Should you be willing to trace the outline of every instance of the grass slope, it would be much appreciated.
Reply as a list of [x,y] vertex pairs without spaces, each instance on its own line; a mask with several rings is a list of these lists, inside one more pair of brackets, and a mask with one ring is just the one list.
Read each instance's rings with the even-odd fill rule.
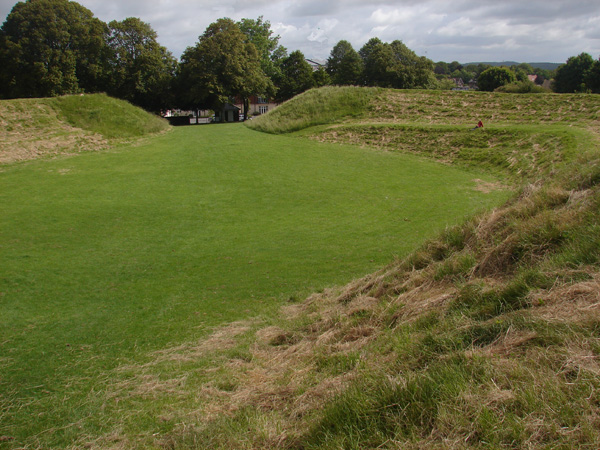
[[[451,228],[380,271],[341,288],[328,290],[282,310],[282,318],[258,329],[242,330],[237,347],[227,343],[231,356],[219,358],[219,334],[215,334],[214,348],[201,351],[213,356],[216,375],[202,386],[213,389],[203,410],[160,443],[170,448],[403,449],[440,448],[598,448],[600,444],[600,270],[600,235],[598,226],[600,167],[597,96],[515,96],[511,95],[384,91],[361,120],[378,123],[374,134],[370,124],[308,130],[305,134],[388,150],[417,152],[457,163],[483,162],[483,167],[500,167],[521,184],[518,195],[502,207]],[[490,149],[484,159],[464,153],[462,131],[465,106],[472,115],[496,118],[482,148],[489,148],[490,138],[500,139],[500,162],[509,150],[525,164],[497,164]],[[171,358],[184,357],[189,350],[172,348]],[[380,126],[390,112],[398,112],[387,128]],[[512,147],[507,141],[511,129],[516,131]],[[454,148],[447,143],[456,138],[463,144]],[[264,120],[277,120],[275,112]]]
[[[250,353],[234,348],[234,339],[278,315],[281,304],[364,275],[407,251],[448,224],[454,224],[507,198],[506,191],[480,192],[478,179],[493,182],[486,174],[449,168],[417,158],[257,133],[237,124],[200,127],[182,127],[133,147],[121,146],[115,150],[5,166],[0,174],[0,225],[2,257],[0,261],[0,359],[1,445],[8,448],[157,447],[155,435],[167,437],[178,434],[180,425],[203,408],[203,395],[221,399],[220,389],[234,391],[233,380],[223,376],[213,389],[213,357],[204,350],[217,350],[217,358],[244,360]],[[222,334],[214,328],[239,320]],[[78,96],[63,101],[78,102]]]
[[295,97],[290,101],[284,103],[266,114],[246,123],[250,128],[263,132],[279,134],[302,130],[309,127],[326,124],[349,118],[358,118],[364,115],[370,104],[382,90],[374,88],[357,89],[353,87],[325,87],[318,89],[312,89]]
[[168,127],[167,122],[127,103],[102,94],[82,95],[42,99],[0,100],[0,122],[3,132],[0,136],[0,164],[29,160],[37,158],[105,149],[117,143],[165,131]]
[[[10,167],[3,174],[2,203],[16,213],[1,225],[9,234],[10,273],[0,301],[9,318],[2,341],[15,351],[2,354],[4,446],[21,447],[280,449],[569,448],[594,449],[600,447],[600,273],[598,96],[521,95],[329,88],[309,92],[253,122],[251,126],[277,133],[291,132],[328,143],[254,133],[240,126],[184,129],[142,147],[112,154],[95,154],[69,160],[70,168],[57,161]],[[502,175],[519,192],[499,209],[473,214],[440,232],[429,221],[470,208],[456,202],[468,195],[483,208],[487,194],[474,194],[473,176],[451,166],[467,166]],[[72,272],[90,260],[75,283],[57,253],[74,238]],[[344,285],[340,279],[381,266],[380,270]],[[327,98],[348,97],[350,107],[327,107]],[[387,266],[383,264],[405,242],[409,249]],[[43,238],[36,243],[31,223],[44,224]],[[67,217],[79,210],[84,227],[74,227]],[[39,379],[27,379],[41,363],[49,367]],[[447,165],[420,166],[423,157],[444,161]],[[43,288],[63,278],[60,290],[46,294]],[[96,199],[76,207],[75,200],[98,192]],[[294,101],[309,117],[293,117]],[[419,181],[414,195],[397,197]],[[467,178],[445,186],[453,173]],[[468,132],[480,117],[485,129]],[[28,272],[34,262],[55,262]],[[64,183],[50,203],[46,194]],[[320,291],[299,302],[303,291]],[[55,181],[70,174],[80,181]],[[453,190],[457,195],[432,203]],[[306,279],[324,280],[309,286]],[[11,204],[13,190],[20,201]]]

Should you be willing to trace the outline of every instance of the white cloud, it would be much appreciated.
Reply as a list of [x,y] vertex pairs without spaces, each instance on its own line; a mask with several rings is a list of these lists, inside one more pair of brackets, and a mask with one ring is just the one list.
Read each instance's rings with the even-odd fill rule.
[[[280,43],[290,51],[300,50],[308,57],[326,59],[334,45],[342,39],[347,40],[358,50],[372,37],[378,37],[384,41],[402,40],[418,54],[425,55],[434,60],[457,61],[507,59],[530,62],[543,60],[561,62],[584,51],[596,58],[600,55],[600,17],[597,0],[583,0],[567,2],[563,0],[480,0],[476,2],[464,0],[303,0],[128,0],[79,0],[80,4],[88,8],[103,21],[122,20],[127,17],[138,17],[152,26],[159,34],[159,42],[178,56],[186,47],[194,45],[209,24],[222,17],[230,17],[235,20],[262,16],[271,23],[274,33],[281,36]],[[0,18],[6,17],[17,0],[0,0]]]
[[381,26],[386,25],[392,24],[397,25],[406,23],[413,19],[416,13],[415,9],[400,9],[386,10],[382,8],[379,8],[371,14],[370,20],[377,24]]

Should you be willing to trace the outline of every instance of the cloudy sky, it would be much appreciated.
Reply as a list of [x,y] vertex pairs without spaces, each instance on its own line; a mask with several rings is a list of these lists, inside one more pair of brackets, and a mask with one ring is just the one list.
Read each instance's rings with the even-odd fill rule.
[[[166,47],[178,58],[187,46],[193,46],[209,24],[222,17],[255,19],[262,16],[271,23],[272,31],[281,37],[280,43],[290,51],[301,50],[307,58],[326,59],[337,42],[347,39],[357,51],[373,36],[387,42],[400,39],[419,55],[438,61],[458,61],[462,63],[476,61],[565,62],[568,57],[587,52],[597,59],[600,55],[600,0],[347,0],[78,0],[104,22],[135,16],[150,24],[158,34],[160,44]],[[3,21],[17,1],[13,0],[0,0],[0,17]]]

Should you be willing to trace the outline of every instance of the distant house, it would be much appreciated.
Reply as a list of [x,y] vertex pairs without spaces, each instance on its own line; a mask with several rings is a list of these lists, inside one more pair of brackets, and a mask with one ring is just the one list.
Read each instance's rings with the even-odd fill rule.
[[527,76],[529,81],[534,82],[532,83],[537,83],[537,81],[538,75],[534,74],[530,74],[528,75]]
[[465,88],[464,82],[463,82],[462,78],[452,78],[451,80],[454,82],[455,86],[455,90],[461,90]]
[[451,80],[455,83],[455,87],[451,89],[454,91],[470,91],[472,88],[468,85],[466,85],[462,79],[463,78],[451,78]]
[[311,59],[305,58],[305,61],[310,65],[314,72],[322,68],[326,68],[326,62],[321,60]]
[[[260,96],[256,95],[249,98],[249,102],[248,117],[243,119],[247,119],[251,117],[263,114],[273,109],[278,106],[278,103],[271,99],[265,96]],[[236,101],[235,106],[242,110],[243,110],[243,102],[239,97]]]

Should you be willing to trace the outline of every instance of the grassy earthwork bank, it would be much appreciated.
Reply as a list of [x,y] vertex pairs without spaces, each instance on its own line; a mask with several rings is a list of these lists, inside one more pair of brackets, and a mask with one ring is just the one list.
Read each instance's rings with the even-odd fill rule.
[[0,102],[0,164],[85,152],[105,150],[116,144],[136,141],[142,137],[168,131],[168,123],[164,120],[141,110],[125,102],[114,99],[102,94],[77,95],[54,98],[8,100]]
[[[176,128],[164,133],[162,122],[149,121],[142,132],[129,123],[130,107],[101,95],[38,101],[16,101],[0,106],[11,140],[4,136],[3,155],[24,148],[41,149],[48,139],[59,139],[64,150],[16,158],[0,167],[0,448],[211,448],[201,434],[213,427],[226,427],[213,435],[216,447],[259,448],[254,420],[271,421],[256,414],[264,407],[273,411],[274,425],[281,419],[271,393],[260,398],[244,394],[241,373],[255,378],[254,386],[311,390],[246,369],[254,360],[255,334],[267,335],[282,319],[281,306],[296,307],[313,292],[325,292],[374,271],[444,230],[507,200],[510,191],[484,170],[457,168],[415,156],[257,132],[238,124]],[[321,371],[315,372],[314,382],[331,369],[342,374],[360,360],[358,354],[331,363],[324,352]],[[297,341],[295,336],[285,337],[272,348],[285,349]],[[66,145],[73,134],[87,143]],[[285,376],[310,373],[296,367]],[[233,432],[221,420],[232,417]],[[274,359],[271,367],[288,367]],[[246,419],[253,430],[242,432]],[[221,441],[229,434],[235,442]]]
[[[14,158],[0,167],[0,448],[225,449],[597,449],[600,445],[600,158],[599,148],[600,96],[416,91],[328,87],[309,91],[245,125],[238,124],[177,128],[166,133],[149,126],[146,132],[121,131],[116,135],[81,116],[94,117],[109,107],[87,106],[86,96],[51,101],[80,103],[71,109],[45,103],[0,103],[0,112],[10,108],[33,120],[12,122],[14,150],[3,145],[2,154],[43,146],[45,136],[81,136],[107,143],[102,146],[66,145],[57,158]],[[470,130],[481,118],[484,129]],[[91,103],[113,100],[92,96]]]
[[[282,310],[282,319],[255,332],[248,357],[227,367],[231,393],[212,403],[222,414],[176,433],[173,447],[329,449],[414,449],[515,448],[522,449],[574,448],[595,449],[600,445],[600,227],[600,163],[598,133],[600,102],[599,96],[516,95],[403,91],[371,91],[371,98],[360,114],[350,111],[331,117],[331,124],[304,129],[302,135],[321,141],[348,143],[388,153],[413,153],[457,167],[480,167],[517,187],[517,194],[504,205],[449,228],[377,272],[339,288],[330,289]],[[289,125],[276,109],[251,126],[283,132]],[[467,126],[482,118],[485,128],[471,131]],[[310,102],[312,91],[295,100]],[[341,90],[332,89],[331,95],[344,95]]]

